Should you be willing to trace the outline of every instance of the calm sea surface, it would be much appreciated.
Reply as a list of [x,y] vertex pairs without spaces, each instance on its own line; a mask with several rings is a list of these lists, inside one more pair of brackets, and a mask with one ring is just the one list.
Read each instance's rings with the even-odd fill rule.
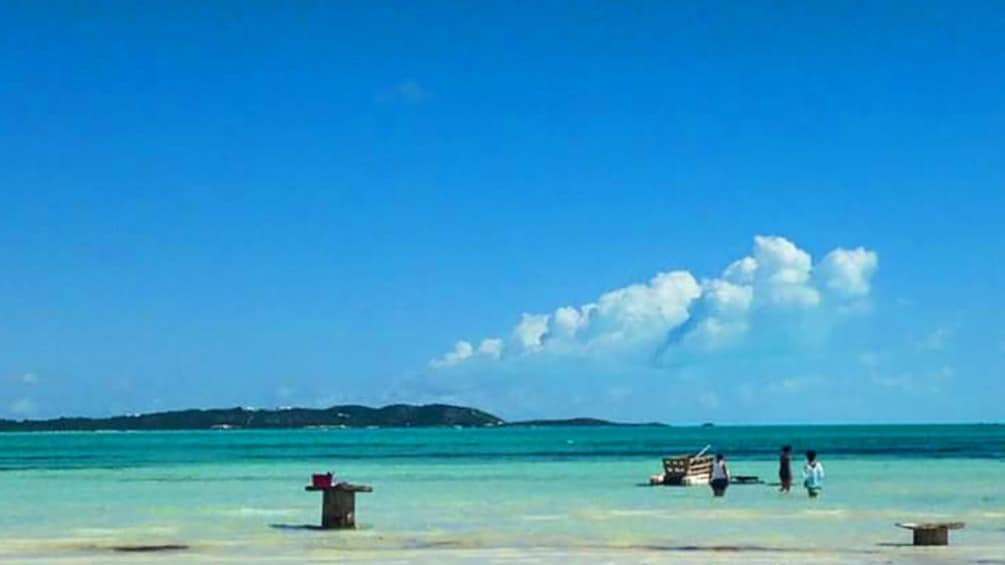
[[[750,561],[744,556],[811,555],[845,562],[928,559],[900,546],[911,534],[892,525],[899,520],[956,520],[968,522],[939,557],[943,561],[1005,563],[1005,425],[952,426],[717,427],[418,429],[0,434],[0,559],[125,560],[115,546],[182,545],[170,558],[256,560],[366,559],[441,560],[460,555],[462,561],[538,559],[598,555],[631,561],[705,552],[719,561]],[[697,451],[707,444],[727,455],[734,474],[757,475],[769,483],[777,481],[777,450],[784,442],[794,445],[797,477],[804,449],[817,449],[828,473],[823,498],[810,501],[798,487],[785,497],[769,485],[731,486],[725,499],[713,499],[707,488],[642,487],[659,470],[662,455]],[[320,495],[302,490],[312,472],[329,470],[349,481],[374,485],[374,493],[358,496],[358,532],[320,532],[303,527],[319,523]],[[129,553],[129,560],[147,557]]]

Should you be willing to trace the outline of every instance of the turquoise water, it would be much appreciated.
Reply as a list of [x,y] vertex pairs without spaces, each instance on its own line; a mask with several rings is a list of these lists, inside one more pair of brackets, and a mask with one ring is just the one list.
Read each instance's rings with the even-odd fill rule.
[[[519,559],[545,550],[578,557],[593,553],[632,556],[634,551],[684,552],[738,547],[743,552],[807,552],[850,561],[914,555],[897,545],[910,539],[910,533],[893,527],[894,522],[938,519],[966,521],[967,529],[952,534],[953,544],[941,557],[965,561],[1002,559],[1005,553],[1005,426],[896,426],[641,428],[532,428],[0,434],[0,559],[117,558],[115,546],[178,544],[189,557],[251,559],[375,558],[403,554],[408,561],[427,556],[437,561],[484,551]],[[807,448],[817,449],[828,473],[823,497],[810,501],[799,488],[786,497],[769,485],[732,486],[724,499],[712,499],[708,488],[639,487],[660,470],[660,456],[694,451],[709,443],[727,455],[733,473],[776,481],[778,445],[792,443],[798,455]],[[302,490],[312,472],[331,470],[342,479],[374,485],[374,492],[357,498],[359,532],[320,532],[303,527],[319,523],[320,495]]]

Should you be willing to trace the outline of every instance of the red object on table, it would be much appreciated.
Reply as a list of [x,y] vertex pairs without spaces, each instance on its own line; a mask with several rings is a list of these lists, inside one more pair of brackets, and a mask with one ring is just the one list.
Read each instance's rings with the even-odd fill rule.
[[331,473],[327,473],[325,474],[312,474],[312,486],[316,488],[327,488],[332,486],[332,479],[333,477]]

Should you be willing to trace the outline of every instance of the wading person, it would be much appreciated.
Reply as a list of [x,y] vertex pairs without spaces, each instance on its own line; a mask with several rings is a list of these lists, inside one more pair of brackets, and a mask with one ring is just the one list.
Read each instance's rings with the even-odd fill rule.
[[814,498],[818,496],[823,488],[824,474],[824,470],[822,465],[817,459],[817,455],[815,451],[811,450],[806,453],[807,462],[803,471],[804,481],[804,485],[810,498]]
[[723,497],[729,484],[729,471],[724,457],[721,453],[716,455],[712,470],[710,485],[715,497]]
[[785,493],[791,492],[790,491],[793,479],[791,464],[791,446],[786,445],[781,448],[781,453],[779,463],[780,492]]

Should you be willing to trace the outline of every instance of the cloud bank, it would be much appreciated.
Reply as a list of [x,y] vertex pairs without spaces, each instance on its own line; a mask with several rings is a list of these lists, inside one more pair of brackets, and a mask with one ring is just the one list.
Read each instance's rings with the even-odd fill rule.
[[662,271],[646,281],[614,289],[585,304],[560,306],[550,313],[523,313],[508,335],[458,341],[451,350],[428,363],[433,371],[441,372],[472,364],[510,364],[529,359],[561,360],[566,359],[630,362],[659,367],[692,357],[740,347],[754,334],[775,332],[789,324],[801,331],[800,322],[811,316],[825,325],[866,305],[879,261],[876,252],[863,248],[835,248],[815,264],[810,254],[787,239],[777,236],[756,236],[751,254],[728,264],[718,276],[699,278],[687,270]]

